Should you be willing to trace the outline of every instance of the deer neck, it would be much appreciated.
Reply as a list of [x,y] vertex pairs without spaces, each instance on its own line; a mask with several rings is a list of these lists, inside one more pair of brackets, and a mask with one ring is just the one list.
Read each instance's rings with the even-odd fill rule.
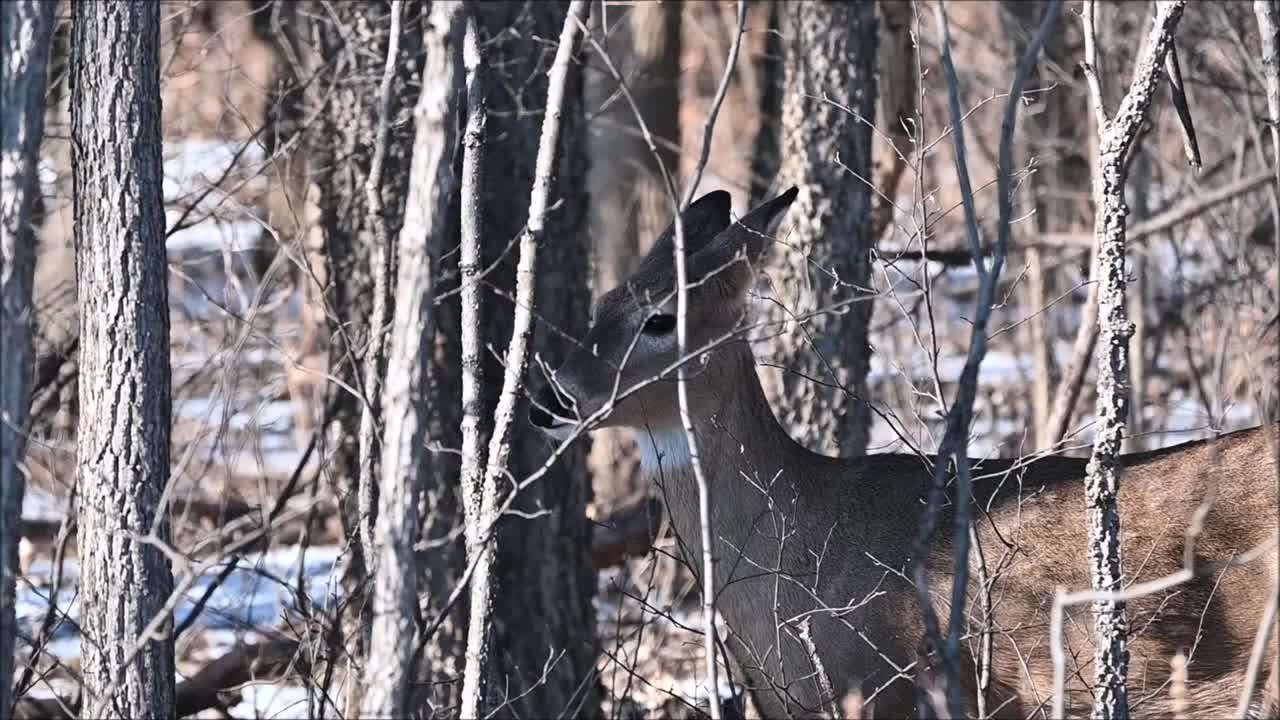
[[[688,376],[692,429],[700,466],[712,496],[713,534],[734,547],[717,549],[717,555],[737,551],[749,538],[752,522],[769,508],[770,499],[762,489],[782,477],[787,484],[821,459],[795,443],[775,419],[755,370],[754,359],[746,342],[735,342],[718,349],[706,364],[691,368]],[[690,446],[676,410],[634,431],[644,473],[654,481],[667,505],[670,517],[688,552],[696,547],[699,523],[698,484],[692,469]]]
[[[707,467],[709,460],[729,460],[736,457],[740,460],[729,464],[751,463],[762,469],[809,453],[793,442],[774,416],[755,370],[754,359],[746,342],[732,342],[718,349],[705,364],[691,366],[688,372],[689,410],[695,443],[705,472],[715,474],[716,468]],[[691,456],[686,434],[679,417],[678,408],[674,407],[651,420],[646,426],[633,430],[640,452],[642,469],[648,475],[691,475]]]

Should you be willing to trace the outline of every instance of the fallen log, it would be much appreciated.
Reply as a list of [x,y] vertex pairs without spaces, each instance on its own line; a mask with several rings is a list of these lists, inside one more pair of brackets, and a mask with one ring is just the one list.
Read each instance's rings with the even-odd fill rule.
[[[210,663],[190,678],[179,683],[176,689],[176,716],[186,717],[208,709],[218,709],[225,714],[229,708],[242,702],[237,689],[251,682],[271,682],[304,672],[303,658],[297,640],[277,639],[261,643],[239,645]],[[14,720],[72,720],[80,714],[81,699],[77,696],[71,699],[22,697],[14,704]]]

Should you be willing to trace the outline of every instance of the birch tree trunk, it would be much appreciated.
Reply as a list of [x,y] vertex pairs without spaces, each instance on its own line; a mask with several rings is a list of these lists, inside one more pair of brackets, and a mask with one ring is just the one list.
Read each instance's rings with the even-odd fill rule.
[[30,408],[33,315],[32,290],[35,255],[35,237],[32,221],[33,207],[40,190],[37,169],[44,126],[46,75],[54,20],[54,3],[21,0],[0,6],[0,107],[5,108],[0,135],[0,343],[6,358],[0,365],[0,719],[8,718],[12,705],[11,691],[15,644],[15,580],[25,479],[21,470]]
[[[586,443],[579,443],[560,459],[552,472],[522,492],[514,508],[530,516],[507,516],[499,525],[492,646],[495,675],[511,702],[501,713],[525,716],[592,716],[598,712],[598,693],[592,679],[598,649],[591,598],[596,586],[590,555],[590,525],[584,513],[591,491],[585,468]],[[512,331],[515,253],[503,253],[525,225],[542,122],[541,106],[547,95],[547,74],[557,47],[545,39],[559,37],[567,12],[566,3],[512,2],[477,5],[477,17],[490,68],[487,179],[483,208],[484,265],[500,260],[500,268],[489,276],[504,294],[489,294],[485,300],[485,329],[493,347],[505,348]],[[580,57],[574,57],[566,90],[555,182],[538,262],[537,312],[531,357],[563,358],[567,345],[552,329],[585,327],[589,319],[588,221],[586,131]],[[548,445],[531,432],[513,434],[509,472],[519,480],[545,461]],[[489,379],[484,406],[494,408],[504,368],[491,359],[484,373]],[[526,417],[523,403],[516,410],[516,418]],[[556,658],[543,675],[549,657]]]
[[[860,178],[870,178],[871,140],[876,101],[877,27],[874,4],[805,2],[787,6],[781,14],[786,75],[782,102],[779,186],[797,185],[801,190],[792,210],[790,233],[770,253],[767,269],[777,303],[767,302],[765,308],[770,339],[762,345],[761,360],[782,370],[766,374],[766,390],[781,421],[796,439],[815,451],[857,456],[865,451],[871,417],[866,384],[870,353],[867,336],[872,307],[869,297],[838,314],[820,314],[799,324],[788,320],[791,315],[812,312],[849,297],[868,294],[872,238],[870,191]],[[862,120],[821,99],[824,95],[860,114]]]
[[[80,411],[77,454],[82,670],[87,702],[115,717],[165,717],[174,714],[174,659],[171,621],[150,637],[143,630],[159,614],[174,585],[168,560],[159,547],[141,539],[154,531],[155,542],[168,543],[168,525],[159,502],[169,476],[170,411],[169,327],[162,177],[159,69],[159,2],[73,3],[72,120],[75,227],[80,318]],[[142,647],[130,663],[125,656],[136,643]]]
[[[436,329],[436,274],[449,229],[449,211],[457,185],[452,165],[459,108],[454,93],[461,65],[459,55],[463,14],[460,2],[433,2],[424,34],[427,73],[414,113],[416,128],[404,225],[398,242],[399,260],[383,410],[385,421],[378,514],[374,527],[377,553],[373,575],[373,615],[362,714],[369,717],[432,715],[431,709],[453,706],[449,685],[457,668],[440,666],[460,648],[449,647],[452,634],[438,631],[429,642],[423,676],[412,675],[415,627],[419,598],[415,548],[420,532],[417,500],[424,489],[446,482],[427,447],[430,423],[430,368]],[[429,620],[439,615],[451,587],[448,548],[440,548],[426,557],[437,569],[424,597],[430,601],[420,612]],[[414,698],[413,681],[429,689],[425,698]]]

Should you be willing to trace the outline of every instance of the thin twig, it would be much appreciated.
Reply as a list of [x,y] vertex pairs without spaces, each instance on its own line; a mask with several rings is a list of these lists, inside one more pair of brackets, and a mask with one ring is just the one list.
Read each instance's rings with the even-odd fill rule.
[[[710,716],[714,720],[721,720],[722,710],[719,695],[718,670],[715,651],[718,634],[715,617],[715,600],[714,549],[711,529],[712,503],[709,484],[702,467],[692,421],[687,384],[687,366],[683,365],[677,371],[677,393],[679,414],[689,452],[690,466],[696,481],[698,492],[701,543],[703,636]],[[681,213],[691,202],[699,184],[708,158],[716,120],[735,68],[745,28],[746,16],[746,0],[739,0],[737,11],[738,27],[718,89],[704,125],[703,146],[693,177],[686,188],[683,200],[674,214],[675,230],[673,248],[675,262],[677,299],[676,324],[677,354],[684,355],[688,340],[688,280],[684,231]],[[669,173],[663,167],[663,173],[670,199],[674,202],[675,190]]]
[[1249,704],[1261,670],[1268,643],[1276,621],[1277,607],[1280,602],[1280,580],[1275,580],[1256,632],[1247,667],[1245,678],[1235,710],[1235,717],[1248,717]]
[[[942,651],[947,709],[953,717],[964,716],[960,678],[960,639],[965,621],[965,607],[969,568],[970,528],[972,523],[971,476],[966,446],[981,363],[986,353],[987,339],[986,327],[993,307],[996,286],[1008,251],[1012,210],[1011,183],[1012,143],[1023,85],[1037,61],[1042,45],[1057,22],[1061,1],[1055,0],[1047,6],[1040,27],[1021,58],[1012,81],[1002,123],[997,176],[999,212],[996,249],[989,269],[982,261],[982,251],[967,164],[958,78],[950,54],[950,38],[945,9],[940,1],[935,7],[943,67],[947,83],[956,169],[961,190],[969,245],[981,286],[966,360],[955,401],[947,413],[947,427],[934,467],[928,507],[914,539],[912,551],[912,574],[931,646]],[[955,515],[953,522],[954,572],[947,637],[944,645],[928,587],[927,561],[934,532],[940,523],[945,499],[949,460],[954,462],[956,477]]]

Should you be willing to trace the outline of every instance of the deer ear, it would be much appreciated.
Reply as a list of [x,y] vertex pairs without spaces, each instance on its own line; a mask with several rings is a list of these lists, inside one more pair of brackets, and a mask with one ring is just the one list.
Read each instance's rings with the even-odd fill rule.
[[[715,237],[730,225],[731,196],[727,191],[714,191],[696,199],[681,215],[686,256],[692,255],[708,245]],[[675,221],[660,235],[642,262],[641,269],[647,268],[658,269],[671,267],[673,262]]]
[[[798,188],[793,186],[777,197],[757,207],[731,226],[724,230],[693,257],[694,276],[701,277],[723,272],[723,283],[745,283],[750,281],[749,268],[743,268],[748,272],[724,272],[731,266],[740,266],[739,260],[745,259],[750,265],[756,264],[764,255],[787,211],[798,194]],[[745,291],[745,287],[722,288],[728,293]]]

